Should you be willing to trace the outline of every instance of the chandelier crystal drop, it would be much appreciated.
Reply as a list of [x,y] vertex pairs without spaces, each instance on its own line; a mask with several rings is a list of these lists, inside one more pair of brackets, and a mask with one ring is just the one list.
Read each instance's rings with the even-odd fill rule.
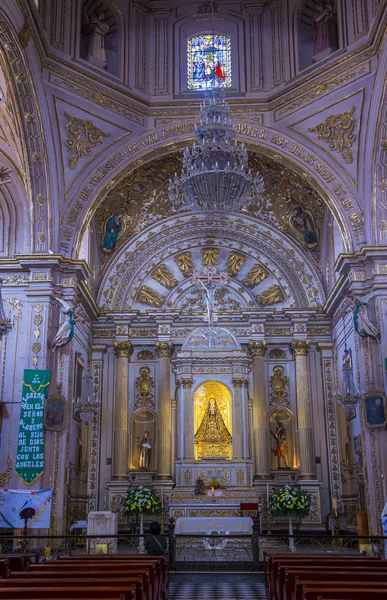
[[235,126],[230,116],[230,107],[225,101],[225,93],[223,88],[215,88],[206,93],[205,99],[200,106],[200,123],[195,126],[197,142],[190,148],[186,147],[183,156],[181,177],[175,175],[174,180],[170,180],[169,187],[169,196],[173,206],[178,206],[181,196],[186,207],[196,212],[223,213],[231,213],[240,210],[246,203],[250,197],[261,197],[264,189],[264,183],[260,173],[252,174],[248,167],[248,158],[247,151],[243,143],[239,144],[235,138]]

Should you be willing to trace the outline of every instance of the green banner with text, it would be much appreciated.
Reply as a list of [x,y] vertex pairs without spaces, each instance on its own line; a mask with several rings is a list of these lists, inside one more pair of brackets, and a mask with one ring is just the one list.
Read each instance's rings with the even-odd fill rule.
[[24,370],[23,384],[19,426],[16,467],[16,472],[19,476],[27,485],[31,485],[44,471],[44,437],[43,426],[44,406],[48,393],[51,372],[48,370]]

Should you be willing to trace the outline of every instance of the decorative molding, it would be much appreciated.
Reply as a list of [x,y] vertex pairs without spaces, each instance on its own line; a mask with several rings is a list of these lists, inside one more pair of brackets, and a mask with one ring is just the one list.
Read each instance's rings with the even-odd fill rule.
[[191,277],[193,274],[195,269],[193,261],[191,252],[184,252],[174,257],[175,262],[184,276],[185,277]]
[[172,342],[166,341],[156,341],[155,345],[156,347],[156,351],[159,358],[168,357],[166,358],[171,358],[174,352],[174,345]]
[[136,397],[135,407],[142,406],[154,406],[154,397],[152,391],[154,387],[154,383],[153,379],[150,375],[150,368],[146,366],[141,367],[139,371],[140,375],[136,380],[136,388],[137,392]]
[[226,271],[231,277],[235,277],[239,272],[245,262],[247,257],[237,252],[233,251],[229,253],[226,266]]
[[215,248],[203,248],[201,249],[202,261],[202,265],[205,266],[215,266],[215,268],[218,264],[219,254],[219,249]]
[[182,378],[180,381],[181,384],[184,389],[188,389],[192,388],[193,384],[193,379],[191,378]]
[[307,356],[308,354],[309,347],[310,343],[310,339],[301,339],[299,340],[293,340],[291,344],[290,343],[290,348],[291,352],[294,357],[299,356]]
[[277,405],[283,405],[290,406],[288,389],[289,387],[289,378],[284,375],[284,367],[280,365],[273,366],[273,374],[270,378],[270,407]]
[[355,106],[349,111],[340,113],[336,115],[330,115],[321,123],[314,127],[308,129],[308,131],[316,133],[318,138],[326,142],[331,150],[340,154],[349,165],[354,161],[350,148],[356,139],[353,130],[356,122],[352,115],[355,110]]
[[91,120],[84,120],[78,117],[72,116],[66,111],[64,113],[68,121],[65,127],[69,139],[65,142],[65,146],[70,153],[69,162],[70,169],[76,169],[79,160],[90,155],[93,148],[102,143],[103,138],[110,137],[112,133],[106,133],[94,125]]
[[270,306],[277,303],[284,301],[285,297],[279,285],[275,284],[267,289],[263,292],[255,296],[258,303],[263,306]]
[[264,340],[253,340],[248,342],[248,348],[249,354],[253,357],[264,357],[265,355],[267,342]]
[[283,350],[279,348],[275,348],[269,351],[269,358],[279,359],[288,357],[286,351]]
[[269,274],[260,264],[255,264],[250,270],[248,274],[244,278],[242,281],[243,284],[250,288],[254,288],[256,286],[269,276]]
[[164,288],[165,286],[168,290],[172,289],[176,286],[178,282],[171,272],[165,264],[162,264],[152,272],[151,277],[161,284]]
[[116,358],[125,358],[129,359],[132,354],[134,349],[132,343],[129,341],[114,341],[113,344]]
[[160,308],[163,304],[166,298],[148,286],[144,285],[139,291],[137,297],[137,302],[149,305],[153,307]]
[[155,355],[149,350],[141,350],[141,351],[137,353],[137,360],[153,360],[155,359]]

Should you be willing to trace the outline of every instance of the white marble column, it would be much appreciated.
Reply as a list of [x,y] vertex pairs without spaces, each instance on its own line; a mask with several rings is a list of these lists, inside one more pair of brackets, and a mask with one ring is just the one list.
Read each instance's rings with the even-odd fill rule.
[[156,349],[159,359],[158,392],[157,436],[158,459],[157,472],[157,479],[164,480],[172,480],[172,417],[171,394],[171,359],[174,349],[173,343],[169,341],[156,341]]
[[242,377],[232,377],[232,383],[234,388],[233,407],[232,431],[233,459],[244,459],[244,453],[243,449],[244,447],[243,438],[245,434],[243,427],[243,399],[242,388],[246,379]]
[[184,406],[183,410],[184,412],[183,425],[184,425],[182,433],[183,437],[183,458],[186,460],[193,460],[194,456],[194,405],[191,393],[193,382],[192,378],[183,378],[181,381],[182,385]]
[[127,480],[128,474],[129,439],[128,424],[128,362],[133,352],[133,347],[130,341],[114,342],[114,347],[116,359],[114,419],[113,460],[113,479]]
[[253,424],[254,479],[265,477],[269,474],[269,442],[268,438],[269,432],[268,428],[266,395],[265,372],[265,362],[264,358],[266,349],[266,341],[262,340],[249,341],[249,350],[250,354],[253,358],[252,383]]
[[296,367],[297,414],[299,438],[300,458],[300,469],[302,478],[314,478],[315,474],[315,458],[313,434],[313,422],[312,405],[310,395],[308,371],[308,357],[309,339],[292,340],[291,351],[295,359]]

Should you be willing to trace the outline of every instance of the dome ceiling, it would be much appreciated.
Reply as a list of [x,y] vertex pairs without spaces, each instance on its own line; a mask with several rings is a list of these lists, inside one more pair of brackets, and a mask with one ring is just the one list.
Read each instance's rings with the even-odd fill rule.
[[[173,215],[188,213],[184,207],[174,212],[168,197],[168,180],[181,171],[181,153],[175,153],[142,165],[124,178],[109,192],[96,212],[96,226],[101,262],[106,263],[113,254],[133,236],[149,226]],[[271,225],[292,236],[301,247],[309,252],[318,265],[319,260],[320,236],[325,206],[323,201],[305,179],[287,167],[273,159],[249,151],[249,166],[253,172],[260,171],[265,181],[264,202],[257,202],[253,199],[242,209],[243,213]]]

